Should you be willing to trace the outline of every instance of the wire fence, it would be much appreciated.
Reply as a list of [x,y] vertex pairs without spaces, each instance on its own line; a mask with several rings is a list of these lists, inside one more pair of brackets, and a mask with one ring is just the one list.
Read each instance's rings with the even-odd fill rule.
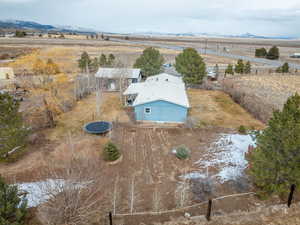
[[[193,208],[208,204],[208,200],[206,201],[189,206],[184,207],[180,208],[172,209],[173,210],[168,210],[153,212],[154,211],[143,212],[125,213],[119,214],[117,213],[113,215],[117,217],[126,216],[145,215],[159,215],[169,213],[179,212],[187,210]],[[250,195],[254,195],[257,193],[253,192],[246,192],[248,193],[244,193],[234,194],[230,195],[222,196],[212,199],[212,201],[222,200],[222,199],[234,197],[238,197]]]

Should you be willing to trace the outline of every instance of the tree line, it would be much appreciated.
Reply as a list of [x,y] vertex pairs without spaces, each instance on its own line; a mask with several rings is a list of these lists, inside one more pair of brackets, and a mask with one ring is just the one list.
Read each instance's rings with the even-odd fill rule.
[[94,57],[92,60],[91,58],[87,52],[83,52],[81,55],[80,59],[78,61],[78,66],[81,70],[81,72],[89,72],[87,71],[95,72],[101,67],[112,67],[115,65],[116,61],[116,57],[112,54],[107,55],[103,54],[102,54],[98,57]]

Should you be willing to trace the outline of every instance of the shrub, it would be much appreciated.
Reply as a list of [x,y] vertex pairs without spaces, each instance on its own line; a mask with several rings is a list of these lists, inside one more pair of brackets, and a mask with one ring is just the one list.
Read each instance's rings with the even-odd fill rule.
[[240,134],[246,134],[247,133],[247,129],[244,125],[240,125],[242,126],[239,126],[238,131]]
[[176,151],[176,157],[183,160],[188,158],[190,156],[190,152],[189,151],[186,147],[182,146],[181,146],[177,148]]
[[119,150],[117,146],[111,142],[108,142],[105,146],[103,150],[103,152],[104,160],[109,161],[113,161],[117,160],[120,156],[120,154]]

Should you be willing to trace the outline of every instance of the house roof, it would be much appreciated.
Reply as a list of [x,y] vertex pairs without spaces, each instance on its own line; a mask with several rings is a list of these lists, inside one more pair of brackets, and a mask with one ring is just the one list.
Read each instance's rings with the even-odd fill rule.
[[122,68],[99,68],[99,69],[95,76],[99,78],[117,78],[121,76],[125,77],[126,78],[134,78],[138,79],[140,75],[140,69]]
[[146,80],[146,82],[161,82],[165,81],[173,83],[183,83],[182,78],[178,76],[171,75],[166,73],[162,73],[160,74],[148,77]]
[[168,74],[161,74],[154,76],[150,77],[144,82],[131,84],[128,88],[124,93],[124,95],[137,94],[135,101],[133,102],[133,106],[135,106],[147,103],[162,100],[160,101],[165,101],[179,105],[184,107],[189,108],[189,103],[188,98],[186,92],[184,83],[178,78]]

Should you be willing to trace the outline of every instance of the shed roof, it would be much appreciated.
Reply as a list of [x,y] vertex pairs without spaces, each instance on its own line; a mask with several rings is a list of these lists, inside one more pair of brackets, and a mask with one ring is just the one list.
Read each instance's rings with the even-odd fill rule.
[[99,78],[118,78],[121,76],[125,77],[126,78],[134,78],[138,79],[140,75],[140,69],[122,68],[99,68],[99,69],[95,76]]
[[7,74],[12,77],[14,77],[14,72],[12,68],[10,67],[0,67],[0,78],[2,78],[6,76],[6,74]]
[[[178,78],[168,74],[161,74],[154,76],[150,77],[144,82],[131,84],[124,93],[124,95],[137,94],[135,101],[133,102],[133,106],[139,105],[160,100],[170,102],[184,107],[189,108],[189,103],[188,98],[186,92],[184,83]],[[168,77],[168,80],[164,79]]]

